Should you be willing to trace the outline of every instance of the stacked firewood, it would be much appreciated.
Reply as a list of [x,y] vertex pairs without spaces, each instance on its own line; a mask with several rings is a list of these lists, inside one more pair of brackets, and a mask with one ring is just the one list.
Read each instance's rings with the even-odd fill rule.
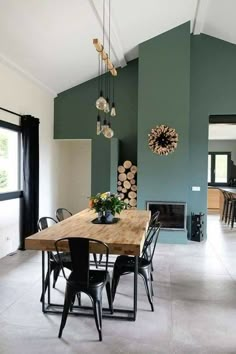
[[137,186],[136,182],[137,166],[133,165],[131,161],[127,160],[123,163],[123,165],[118,166],[118,174],[117,191],[119,194],[121,199],[125,201],[129,205],[131,209],[136,209],[137,203]]

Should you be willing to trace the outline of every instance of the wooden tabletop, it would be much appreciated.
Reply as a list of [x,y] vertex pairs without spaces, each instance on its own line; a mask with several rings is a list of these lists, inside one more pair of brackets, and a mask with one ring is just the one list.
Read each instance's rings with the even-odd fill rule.
[[[63,237],[80,237],[91,238],[103,241],[109,246],[110,254],[117,254],[140,255],[142,250],[145,237],[145,233],[151,216],[151,212],[146,210],[128,210],[122,211],[120,215],[115,215],[121,219],[115,224],[93,224],[91,221],[97,217],[97,214],[93,211],[89,209],[85,209],[69,218],[44,230],[26,238],[25,243],[26,249],[48,251],[55,250],[54,241]],[[97,249],[96,253],[100,253]]]

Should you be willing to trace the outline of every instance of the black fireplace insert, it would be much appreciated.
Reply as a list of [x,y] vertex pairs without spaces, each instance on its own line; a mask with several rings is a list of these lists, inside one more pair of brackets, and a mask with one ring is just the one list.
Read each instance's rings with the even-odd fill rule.
[[159,220],[161,224],[161,229],[170,230],[186,230],[187,208],[187,206],[185,202],[172,202],[152,201],[147,201],[146,204],[146,208],[151,211],[151,214],[153,214],[157,211],[160,211]]

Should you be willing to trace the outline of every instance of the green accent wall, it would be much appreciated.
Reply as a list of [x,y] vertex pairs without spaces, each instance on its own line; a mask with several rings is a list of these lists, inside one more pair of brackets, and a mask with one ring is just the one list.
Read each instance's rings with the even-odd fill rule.
[[189,136],[190,140],[189,153],[190,157],[189,170],[189,180],[191,186],[201,186],[201,192],[190,192],[189,197],[189,209],[195,213],[203,212],[206,216],[207,212],[207,168],[208,162],[207,158],[208,154],[208,133],[209,115],[214,114],[236,114],[236,46],[221,40],[205,35],[191,36],[191,64],[190,127]]
[[110,169],[110,191],[113,193],[117,193],[117,167],[119,164],[119,140],[116,138],[112,138],[111,141],[111,145],[110,164],[111,168]]
[[[190,31],[189,22],[141,44],[139,48],[139,85],[138,118],[138,207],[142,209],[146,208],[146,201],[161,201],[184,202],[188,202],[189,176],[189,118],[190,86]],[[160,156],[152,152],[148,145],[148,135],[154,126],[164,124],[176,129],[179,136],[179,141],[177,149],[173,153],[166,156]],[[160,239],[165,242],[186,242],[187,238],[187,231],[162,231],[160,234]]]
[[[122,163],[127,159],[138,164],[138,208],[146,208],[146,200],[187,202],[188,223],[192,212],[207,214],[207,166],[208,144],[208,127],[209,115],[228,114],[236,114],[236,46],[218,39],[205,35],[194,36],[190,34],[190,26],[189,22],[166,32],[139,45],[139,59],[128,63],[126,67],[118,70],[118,76],[116,80],[116,103],[118,116],[112,120],[116,138],[109,140],[96,135],[96,114],[95,101],[97,97],[97,78],[91,80],[59,94],[55,101],[55,114],[54,135],[55,139],[92,139],[92,193],[115,189],[116,167],[118,162]],[[176,129],[179,136],[179,143],[175,152],[167,156],[160,156],[153,153],[148,146],[148,135],[153,127],[161,124],[165,124]],[[181,243],[188,241],[186,232],[173,231],[161,231],[160,240],[164,242]],[[200,186],[200,192],[192,192],[191,186]],[[206,232],[206,217],[204,226]]]
[[[54,139],[92,139],[92,184],[91,189],[93,194],[102,191],[110,190],[110,174],[111,166],[110,162],[111,152],[111,141],[102,135],[96,136],[96,123],[97,111],[95,106],[95,102],[98,97],[98,85],[97,78],[95,78],[61,93],[55,98],[54,127]],[[136,164],[137,158],[137,111],[138,89],[138,60],[132,60],[124,69],[118,69],[118,75],[115,79],[115,99],[117,112],[117,116],[112,119],[112,127],[115,133],[114,137],[119,138],[120,142],[119,154],[121,163],[127,159]]]

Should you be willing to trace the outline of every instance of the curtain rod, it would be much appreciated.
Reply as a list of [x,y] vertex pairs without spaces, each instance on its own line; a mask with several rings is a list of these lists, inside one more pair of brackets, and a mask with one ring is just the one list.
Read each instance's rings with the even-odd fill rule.
[[19,114],[9,110],[2,107],[0,107],[0,110],[2,110],[9,113],[17,116],[21,117],[24,115]]

